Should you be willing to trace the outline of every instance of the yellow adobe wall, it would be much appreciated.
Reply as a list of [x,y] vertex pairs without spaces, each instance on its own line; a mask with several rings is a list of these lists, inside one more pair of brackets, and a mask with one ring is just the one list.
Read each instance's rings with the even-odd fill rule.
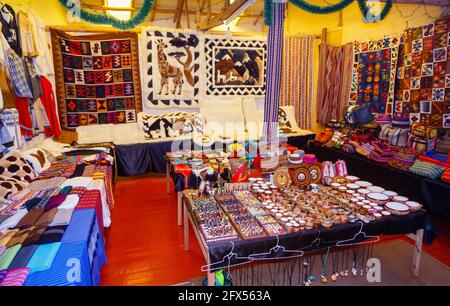
[[[286,23],[285,24],[287,35],[308,34],[321,34],[322,28],[326,27],[328,30],[328,36],[327,43],[334,45],[340,45],[357,40],[364,41],[371,39],[379,39],[386,35],[401,34],[408,24],[409,27],[413,27],[423,25],[433,21],[425,13],[438,18],[441,14],[441,8],[433,6],[411,5],[402,5],[394,6],[386,19],[378,23],[372,24],[368,24],[364,23],[356,1],[343,11],[343,26],[339,28],[339,13],[328,14],[324,15],[312,14],[302,10],[294,5],[290,3],[288,7]],[[315,40],[314,61],[314,90],[315,88],[314,98],[316,97],[317,87],[319,60],[318,47],[320,40]],[[322,0],[307,0],[311,3],[323,6],[326,3]],[[315,125],[315,132],[322,130],[320,126]]]
[[67,10],[60,4],[58,0],[9,0],[5,2],[12,6],[17,13],[20,10],[26,11],[31,10],[31,12],[37,16],[45,23],[50,26],[53,25],[66,25],[67,23],[66,14],[67,16]]

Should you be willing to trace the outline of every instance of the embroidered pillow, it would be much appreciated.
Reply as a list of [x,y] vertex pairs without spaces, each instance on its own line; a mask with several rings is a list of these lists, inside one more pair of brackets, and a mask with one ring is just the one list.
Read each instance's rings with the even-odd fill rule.
[[28,184],[9,177],[3,176],[0,175],[0,201],[2,200],[6,200],[11,196],[23,190]]
[[49,169],[49,168],[51,164],[47,156],[47,154],[43,149],[39,149],[37,148],[24,152],[23,156],[26,161],[31,165],[34,171],[38,174],[45,170]]
[[161,115],[146,115],[144,114],[142,118],[144,134],[146,139],[177,138],[175,137],[189,136],[196,133],[201,134],[203,131],[203,119],[199,113],[187,113],[179,112],[177,113],[173,113]]
[[15,179],[22,182],[27,182],[29,183],[37,177],[37,175],[32,168],[18,151],[15,151],[10,153],[0,160],[0,175]]

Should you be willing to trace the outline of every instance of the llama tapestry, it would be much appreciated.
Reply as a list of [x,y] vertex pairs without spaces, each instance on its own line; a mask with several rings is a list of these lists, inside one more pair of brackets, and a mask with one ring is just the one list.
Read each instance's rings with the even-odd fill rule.
[[362,105],[367,103],[371,104],[370,112],[377,113],[387,113],[391,114],[393,110],[395,81],[397,65],[398,51],[400,41],[399,37],[394,36],[385,38],[380,40],[364,42],[354,42],[354,59],[352,81],[350,96],[350,104],[358,104]]
[[79,126],[87,125],[131,123],[136,122],[138,113],[142,111],[142,104],[140,74],[138,52],[138,41],[136,33],[121,33],[79,36],[72,36],[60,31],[52,30],[52,40],[58,102],[58,108],[60,121],[62,129],[74,129]]
[[265,81],[267,46],[266,42],[261,40],[231,40],[208,37],[205,40],[205,51],[207,71],[207,77],[206,94],[214,96],[234,96],[238,95],[253,96],[265,96]]
[[147,83],[145,89],[145,95],[146,105],[150,108],[198,108],[201,89],[201,83],[200,79],[201,69],[201,42],[199,36],[193,32],[186,32],[155,30],[146,30],[146,37],[147,54],[146,63],[146,77]]

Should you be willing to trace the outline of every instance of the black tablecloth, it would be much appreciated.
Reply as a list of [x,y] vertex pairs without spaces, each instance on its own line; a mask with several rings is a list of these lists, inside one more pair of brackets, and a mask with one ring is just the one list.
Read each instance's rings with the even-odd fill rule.
[[[340,225],[336,225],[328,229],[324,228],[307,230],[301,232],[283,235],[276,237],[271,237],[247,240],[238,240],[212,243],[208,244],[210,253],[211,269],[214,270],[227,267],[230,263],[232,265],[251,261],[248,257],[256,259],[273,259],[297,256],[302,254],[298,251],[311,252],[322,250],[331,247],[347,246],[356,243],[367,240],[376,240],[375,236],[383,235],[407,234],[414,233],[418,230],[424,228],[426,220],[426,212],[422,210],[405,216],[392,216],[384,218],[379,221],[371,222],[366,224],[361,221]],[[280,248],[276,249],[277,243]]]
[[308,153],[315,154],[320,161],[330,161],[345,160],[347,165],[348,173],[369,181],[384,188],[394,191],[415,201],[422,203],[428,211],[450,217],[450,184],[439,180],[431,179],[375,162],[356,154],[352,154],[333,148],[322,147],[310,142],[307,149]]
[[[190,140],[181,141],[152,142],[126,145],[116,145],[116,155],[118,171],[118,175],[127,177],[143,175],[151,172],[162,173],[166,173],[166,163],[164,157],[166,153],[184,150],[191,148],[196,150],[203,149]],[[289,144],[296,147],[303,148],[309,139],[314,139],[314,135],[309,135],[305,136],[301,136],[291,137],[287,140]],[[228,144],[217,142],[212,145],[209,149],[218,150],[227,148]]]

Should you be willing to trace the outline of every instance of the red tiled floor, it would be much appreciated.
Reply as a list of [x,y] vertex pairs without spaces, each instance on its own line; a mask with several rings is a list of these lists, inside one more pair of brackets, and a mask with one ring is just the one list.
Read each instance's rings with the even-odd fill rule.
[[[149,285],[169,285],[183,282],[195,277],[202,275],[201,268],[205,263],[199,247],[191,229],[190,251],[184,251],[183,242],[183,228],[177,226],[177,201],[175,193],[168,195],[166,193],[165,177],[161,176],[127,179],[119,179],[114,189],[115,195],[115,207],[112,213],[112,227],[107,233],[106,253],[109,263],[102,269],[102,280],[101,285],[130,285],[134,286]],[[450,267],[450,232],[449,221],[442,218],[433,216],[433,222],[438,231],[439,235],[431,245],[423,245],[424,250],[443,263]],[[383,241],[394,239],[404,239],[412,244],[412,241],[402,236],[384,236]]]

